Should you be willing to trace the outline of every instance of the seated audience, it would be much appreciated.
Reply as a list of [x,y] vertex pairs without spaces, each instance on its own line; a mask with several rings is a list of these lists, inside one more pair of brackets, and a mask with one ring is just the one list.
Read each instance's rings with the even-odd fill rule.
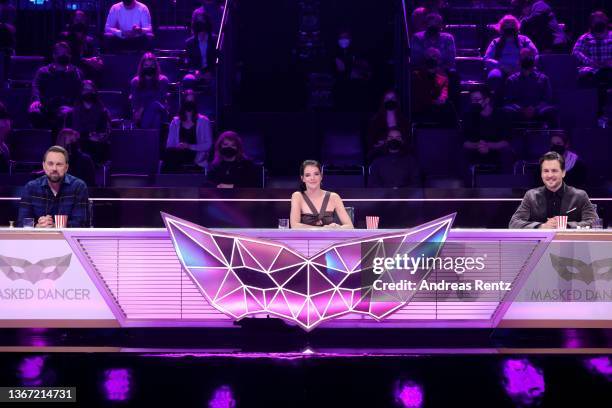
[[564,180],[571,185],[580,188],[584,188],[587,183],[587,167],[585,163],[576,152],[570,150],[570,145],[569,138],[565,132],[554,132],[551,137],[551,142],[550,151],[556,152],[564,158],[565,162],[565,169],[566,175]]
[[513,155],[508,139],[509,134],[505,120],[493,104],[490,91],[485,87],[474,91],[470,94],[471,102],[471,109],[465,113],[463,119],[464,149],[467,163],[471,166],[476,165],[484,167],[490,172],[512,173]]
[[193,11],[192,16],[192,21],[195,14],[198,13],[205,13],[207,17],[211,23],[211,30],[215,35],[219,33],[220,27],[221,22],[223,14],[223,5],[219,1],[215,0],[201,0],[201,6]]
[[212,86],[216,53],[216,43],[211,31],[211,23],[205,13],[200,9],[196,9],[193,14],[192,19],[192,26],[193,36],[187,39],[185,43],[186,56],[185,59],[185,65],[190,72],[184,77],[183,82],[185,88],[192,88],[197,85],[208,86]]
[[599,114],[601,115],[606,104],[607,90],[612,88],[612,32],[609,28],[609,23],[607,15],[603,11],[598,11],[591,14],[590,19],[590,31],[584,34],[577,40],[573,50],[573,54],[578,60],[580,65],[579,70],[579,79],[583,85],[598,87],[599,109]]
[[7,111],[4,105],[0,102],[0,173],[5,173],[9,172],[10,166],[10,151],[7,144],[8,138],[11,131],[11,121]]
[[426,52],[425,67],[414,72],[412,79],[413,84],[412,89],[414,119],[423,122],[432,122],[451,127],[456,126],[456,115],[453,107],[449,101],[449,78],[439,66],[441,57],[439,49],[433,48],[429,48]]
[[415,67],[419,68],[425,65],[425,51],[430,48],[435,48],[439,50],[441,55],[440,68],[444,70],[449,70],[455,68],[455,63],[456,51],[454,38],[451,33],[441,32],[443,25],[442,17],[436,13],[432,13],[427,16],[427,25],[426,30],[418,32],[413,36],[412,47],[411,51],[412,63]]
[[170,124],[168,136],[166,144],[166,153],[164,161],[165,171],[179,171],[183,170],[189,165],[197,167],[200,171],[208,167],[208,157],[210,149],[212,145],[212,126],[210,120],[205,116],[198,113],[194,90],[187,89],[181,94],[181,103],[178,116],[174,117]]
[[519,22],[513,15],[506,15],[501,19],[497,25],[500,36],[492,40],[487,49],[484,58],[488,72],[488,83],[497,100],[501,100],[497,94],[502,90],[506,78],[520,70],[520,50],[524,48],[531,48],[537,57],[538,50],[531,40],[526,36],[519,34]]
[[89,202],[87,185],[83,181],[67,173],[69,166],[69,154],[62,146],[51,146],[44,155],[42,164],[45,175],[27,183],[19,205],[18,226],[23,226],[24,218],[34,218],[35,228],[55,228],[54,215],[67,215],[67,227],[88,227],[88,206]]
[[53,46],[53,62],[38,69],[32,84],[32,102],[29,108],[32,123],[34,127],[58,129],[64,126],[65,119],[78,96],[81,89],[82,74],[80,70],[70,63],[71,53],[69,45],[62,41]]
[[147,52],[142,57],[139,63],[138,68],[137,76],[132,79],[131,84],[131,90],[129,98],[131,103],[134,123],[139,127],[145,129],[158,129],[161,123],[166,121],[168,116],[167,107],[167,100],[169,79],[161,73],[160,67],[156,57],[153,53]]
[[261,169],[245,156],[243,149],[242,140],[236,132],[230,131],[226,131],[221,134],[215,144],[214,159],[210,167],[208,174],[209,181],[218,188],[222,188],[261,187],[262,182],[261,179],[262,176]]
[[132,50],[144,50],[149,48],[153,35],[150,12],[146,5],[136,0],[125,0],[115,4],[110,8],[105,25],[105,31],[104,35],[109,51]]
[[399,102],[399,98],[397,94],[394,90],[388,90],[384,95],[378,111],[371,120],[369,124],[367,146],[369,152],[376,148],[383,146],[390,128],[398,128],[404,137],[410,134],[410,123],[408,118],[402,113]]
[[93,37],[88,35],[89,26],[87,16],[84,11],[78,10],[74,14],[70,23],[67,27],[66,31],[60,33],[60,40],[68,43],[71,49],[71,62],[76,66],[80,68],[85,78],[94,80],[98,80],[103,68],[103,61],[96,46],[95,46]]
[[549,52],[553,51],[558,52],[566,51],[567,41],[567,37],[558,22],[554,12],[551,7],[546,1],[540,0],[514,0],[513,2],[521,9],[520,20],[520,32],[530,38],[536,45],[541,52]]
[[523,48],[520,53],[520,58],[521,70],[508,78],[504,91],[505,95],[505,103],[503,110],[510,121],[526,121],[537,120],[546,122],[549,128],[557,128],[558,124],[557,109],[552,104],[552,92],[550,82],[546,75],[535,69],[535,54],[533,50],[528,48]]
[[95,166],[91,157],[87,154],[81,151],[79,140],[80,138],[78,131],[68,128],[63,128],[58,134],[56,144],[66,149],[70,158],[70,164],[69,173],[85,182],[85,184],[91,186],[95,185]]
[[92,157],[96,163],[102,164],[109,159],[109,137],[111,126],[111,119],[110,114],[103,104],[98,95],[97,89],[94,83],[89,80],[83,81],[80,95],[73,109],[69,126],[80,134],[80,145],[84,151]]
[[425,0],[422,6],[416,8],[413,12],[411,17],[412,23],[411,29],[416,33],[417,32],[424,31],[427,27],[427,16],[432,13],[441,13],[442,8],[446,6],[446,0]]
[[590,226],[598,217],[586,192],[568,185],[564,183],[565,172],[565,162],[564,157],[555,152],[548,152],[540,158],[540,166],[541,176],[544,186],[527,191],[521,203],[512,217],[509,224],[509,228],[526,228],[557,229],[559,216],[567,216],[567,228],[573,228]]
[[369,81],[371,77],[371,70],[368,61],[359,55],[354,47],[351,32],[344,30],[338,34],[337,45],[333,62],[333,68],[335,83],[333,92],[334,96],[335,105],[339,110],[354,111],[361,111],[369,103]]
[[419,169],[414,156],[407,151],[401,132],[396,128],[391,128],[388,133],[384,146],[385,152],[376,158],[375,158],[370,167],[370,172],[368,180],[368,187],[389,188],[421,187],[421,179]]
[[8,55],[12,55],[14,53],[16,42],[16,31],[15,27],[16,19],[16,10],[14,6],[8,2],[10,0],[0,0],[0,50],[4,52]]

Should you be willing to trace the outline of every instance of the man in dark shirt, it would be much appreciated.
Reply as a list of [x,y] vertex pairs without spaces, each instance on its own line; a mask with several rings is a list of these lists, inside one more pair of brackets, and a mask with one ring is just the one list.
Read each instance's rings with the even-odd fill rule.
[[469,166],[478,165],[490,167],[489,171],[500,171],[504,173],[511,172],[513,161],[512,151],[508,139],[507,125],[503,117],[495,108],[493,104],[490,91],[485,87],[471,92],[471,106],[469,111],[465,113],[463,118],[464,150]]
[[396,128],[391,128],[388,133],[385,143],[386,152],[374,160],[370,168],[370,174],[368,180],[368,187],[393,188],[398,188],[413,187],[417,188],[421,186],[420,177],[420,173],[414,157],[405,150],[404,143],[401,132]]
[[521,70],[508,78],[505,88],[505,93],[506,103],[503,109],[511,121],[540,120],[545,121],[549,127],[554,128],[558,127],[557,109],[552,104],[552,92],[550,82],[547,76],[535,69],[535,52],[529,48],[523,48],[520,52],[520,60]]
[[24,193],[21,199],[18,217],[18,225],[23,226],[24,218],[33,218],[37,228],[55,228],[54,215],[68,215],[67,227],[88,227],[88,192],[86,184],[81,180],[67,173],[69,159],[68,152],[60,146],[51,146],[45,154],[43,161],[43,169],[46,174],[26,184]]
[[590,226],[598,217],[585,191],[566,185],[563,181],[565,174],[565,158],[556,152],[547,152],[540,159],[541,176],[545,186],[529,190],[525,195],[521,203],[509,222],[509,228],[532,228],[553,229],[557,228],[559,216],[567,216],[567,228],[573,228]]
[[35,127],[57,129],[70,111],[70,107],[74,104],[81,90],[82,73],[78,68],[71,64],[71,51],[69,45],[64,42],[59,42],[53,46],[53,63],[38,69],[32,85],[32,102],[29,108],[32,122]]

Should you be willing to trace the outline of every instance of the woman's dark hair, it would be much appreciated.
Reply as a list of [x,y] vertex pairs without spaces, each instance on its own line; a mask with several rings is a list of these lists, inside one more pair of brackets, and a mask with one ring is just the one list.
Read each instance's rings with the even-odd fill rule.
[[563,156],[556,152],[551,151],[544,154],[539,160],[540,170],[544,161],[550,161],[555,160],[559,161],[561,170],[564,171],[565,169],[565,160]]
[[149,83],[145,78],[143,70],[144,62],[148,60],[153,60],[156,72],[151,82],[154,88],[159,88],[160,77],[162,73],[160,68],[159,63],[155,54],[151,52],[146,52],[139,61],[137,73],[138,81],[138,88],[143,89],[145,85]]
[[[186,113],[191,111],[192,115],[192,121],[196,122],[198,118],[197,104],[195,102],[195,92],[191,89],[187,89],[181,93],[181,97],[180,106],[178,114],[180,121],[182,122],[186,120]],[[190,96],[193,96],[194,104],[193,109],[189,110],[185,107],[185,103]]]
[[[306,167],[309,166],[317,167],[320,173],[321,172],[322,174],[322,167],[320,163],[318,161],[314,160],[306,160],[302,162],[300,169],[300,176],[303,176]],[[304,182],[300,181],[300,191],[304,192],[305,190],[306,192],[306,187]]]
[[201,9],[196,9],[192,15],[191,25],[192,33],[197,34],[194,29],[196,22],[200,21],[204,21],[204,30],[208,35],[212,35],[212,24],[209,16],[206,12]]
[[[83,104],[83,100],[82,98],[83,92],[86,86],[88,86],[92,88],[94,94],[98,95],[98,91],[97,87],[93,81],[89,80],[83,80],[81,84],[81,88],[77,101],[76,106],[82,106]],[[103,104],[99,98],[97,98],[93,105],[102,108]]]

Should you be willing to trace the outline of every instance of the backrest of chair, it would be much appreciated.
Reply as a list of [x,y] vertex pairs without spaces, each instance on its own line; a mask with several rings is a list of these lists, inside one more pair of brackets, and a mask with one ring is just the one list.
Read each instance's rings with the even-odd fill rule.
[[264,139],[262,133],[255,131],[244,131],[239,133],[242,140],[243,148],[245,155],[258,164],[264,163],[266,158],[265,146]]
[[578,64],[576,59],[573,55],[565,54],[541,54],[538,58],[541,69],[548,76],[552,89],[574,89],[577,85],[577,72]]
[[319,129],[322,139],[322,143],[321,158],[324,165],[352,165],[363,166],[364,162],[364,149],[360,126],[360,116],[352,113],[333,113],[325,114],[323,113],[319,115]]
[[129,90],[131,79],[137,75],[138,65],[141,57],[141,53],[132,53],[128,54],[120,54],[116,55],[108,54],[102,56],[104,64],[103,74],[99,85],[100,89],[116,90],[120,90],[124,91]]
[[455,41],[455,45],[457,49],[480,49],[481,45],[480,35],[479,30],[477,25],[467,24],[451,24],[446,26],[445,31],[453,35]]
[[154,43],[156,49],[169,50],[181,50],[185,48],[185,40],[189,37],[190,33],[189,29],[184,26],[158,26],[155,31],[155,39]]
[[556,130],[544,130],[530,129],[515,133],[512,137],[511,143],[515,152],[519,159],[525,160],[529,162],[537,162],[542,155],[550,150],[551,137],[563,131]]
[[20,163],[42,163],[44,154],[48,148],[54,144],[53,136],[51,130],[41,129],[14,129],[9,136],[9,143],[11,154],[11,159]]
[[579,156],[584,162],[588,169],[589,184],[594,185],[601,185],[603,181],[612,181],[612,161],[609,157],[612,146],[612,128],[592,128],[588,129],[584,128],[580,128],[573,131],[571,139],[570,150],[577,152]]
[[482,57],[456,57],[455,60],[457,73],[459,74],[461,81],[469,81],[482,82],[484,79],[485,69],[485,65]]
[[110,139],[111,153],[111,173],[150,174],[156,174],[158,171],[160,156],[159,147],[159,130],[150,129],[136,129],[132,130],[112,130]]
[[414,129],[415,149],[420,168],[424,176],[458,176],[459,158],[462,151],[460,136],[458,130],[454,129],[430,128]]
[[187,187],[198,188],[206,185],[207,180],[205,174],[166,174],[160,173],[155,176],[155,185],[161,187]]
[[9,81],[29,81],[33,80],[36,73],[39,68],[45,65],[45,58],[42,56],[11,56],[8,69],[7,77]]
[[100,100],[109,112],[112,119],[122,119],[127,117],[128,111],[128,100],[126,95],[124,92],[117,90],[102,90],[98,92]]
[[179,81],[179,66],[180,62],[178,57],[158,57],[157,59],[160,66],[161,73],[167,77],[170,83],[175,83]]
[[17,129],[22,128],[26,128],[30,126],[30,122],[28,114],[28,110],[31,100],[31,89],[27,88],[0,88],[0,99],[6,108],[11,119],[13,128]]

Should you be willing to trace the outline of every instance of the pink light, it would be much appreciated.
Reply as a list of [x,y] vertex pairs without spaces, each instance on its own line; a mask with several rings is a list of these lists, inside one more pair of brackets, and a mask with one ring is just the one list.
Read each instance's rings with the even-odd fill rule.
[[423,387],[419,384],[415,382],[409,380],[407,381],[398,381],[394,392],[395,400],[401,407],[406,408],[419,408],[423,406],[424,400],[424,392]]

